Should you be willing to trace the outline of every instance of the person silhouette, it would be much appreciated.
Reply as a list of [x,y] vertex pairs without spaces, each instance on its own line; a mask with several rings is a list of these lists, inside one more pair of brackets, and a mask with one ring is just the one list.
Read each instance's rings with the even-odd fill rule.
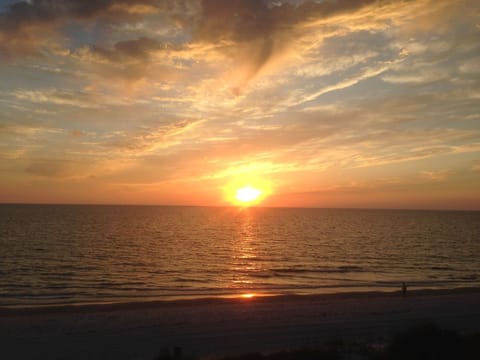
[[405,282],[402,282],[401,291],[402,289],[402,295],[405,296],[406,296],[407,290],[407,286]]

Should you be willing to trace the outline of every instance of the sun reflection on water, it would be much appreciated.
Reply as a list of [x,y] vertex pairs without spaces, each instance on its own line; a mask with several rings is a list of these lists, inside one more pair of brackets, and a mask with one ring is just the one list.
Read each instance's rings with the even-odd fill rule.
[[[236,232],[235,240],[232,244],[232,255],[233,253],[231,270],[233,274],[232,281],[232,289],[247,290],[253,285],[251,274],[261,270],[258,258],[257,232],[255,228],[254,213],[251,208],[247,211],[243,211],[239,213],[237,233]],[[252,293],[241,294],[241,298],[249,298],[254,297]]]

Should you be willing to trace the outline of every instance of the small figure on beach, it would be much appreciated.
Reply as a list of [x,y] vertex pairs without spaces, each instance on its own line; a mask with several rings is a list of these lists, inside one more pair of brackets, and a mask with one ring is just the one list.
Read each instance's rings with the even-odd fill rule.
[[406,296],[407,290],[407,286],[405,282],[402,282],[401,291],[402,289],[402,295],[405,296]]

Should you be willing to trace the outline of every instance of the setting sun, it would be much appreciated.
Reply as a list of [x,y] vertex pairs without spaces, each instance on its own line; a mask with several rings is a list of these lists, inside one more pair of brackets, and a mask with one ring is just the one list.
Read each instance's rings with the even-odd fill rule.
[[248,186],[243,187],[236,190],[235,198],[240,202],[243,203],[249,203],[256,200],[261,196],[262,192],[262,191],[258,189],[248,185]]
[[244,293],[246,294],[241,294],[241,297],[246,299],[250,299],[255,297],[255,294],[253,293]]
[[272,192],[272,186],[270,182],[257,176],[248,174],[249,175],[244,175],[232,180],[223,187],[224,197],[225,200],[232,205],[244,207],[255,206],[263,202]]

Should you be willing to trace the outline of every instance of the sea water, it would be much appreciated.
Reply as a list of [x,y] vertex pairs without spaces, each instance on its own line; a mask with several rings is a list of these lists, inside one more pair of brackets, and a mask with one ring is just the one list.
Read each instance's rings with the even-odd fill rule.
[[310,294],[380,290],[385,291],[399,290],[404,281],[410,289],[480,286],[480,212],[458,211],[357,210],[339,209],[243,208],[136,206],[38,205],[0,205],[0,307],[33,306],[161,300],[239,295],[248,293],[263,294]]

